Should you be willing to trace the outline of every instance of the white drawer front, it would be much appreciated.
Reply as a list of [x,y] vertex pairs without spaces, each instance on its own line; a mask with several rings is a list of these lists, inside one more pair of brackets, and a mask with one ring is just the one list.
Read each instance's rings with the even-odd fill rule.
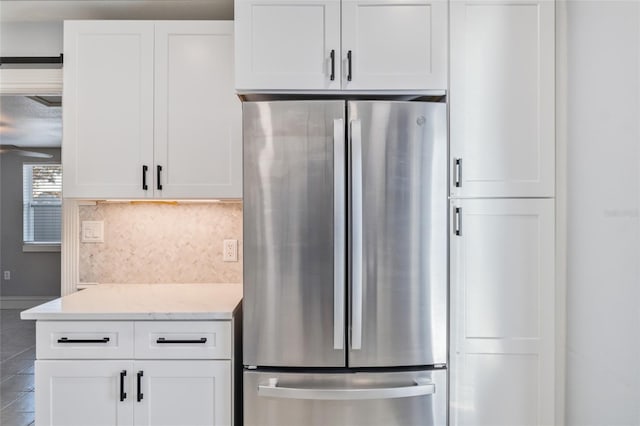
[[231,325],[230,321],[140,321],[135,323],[135,359],[172,359],[176,358],[191,359],[231,359]]
[[134,353],[133,334],[133,322],[127,321],[37,321],[36,328],[36,337],[37,341],[36,350],[38,359],[121,359],[132,358]]

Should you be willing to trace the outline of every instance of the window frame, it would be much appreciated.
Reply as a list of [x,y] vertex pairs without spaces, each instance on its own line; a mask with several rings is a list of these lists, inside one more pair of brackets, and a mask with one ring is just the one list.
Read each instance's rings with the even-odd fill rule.
[[[33,193],[33,176],[32,172],[34,166],[58,166],[60,169],[60,175],[62,178],[62,165],[60,161],[51,161],[47,162],[22,162],[22,216],[23,220],[22,233],[22,252],[61,252],[62,229],[61,230],[59,241],[26,241],[27,234],[27,226],[26,221],[28,216],[25,210],[27,203],[31,206],[34,206]],[[61,194],[59,199],[60,215],[60,226],[62,227],[62,220],[63,198]],[[33,216],[29,216],[30,224],[30,231],[34,233],[34,220]],[[29,181],[25,180],[25,172],[28,167],[31,171]],[[29,199],[25,200],[26,193],[29,193]],[[62,182],[60,185],[60,192],[62,189]],[[29,189],[26,186],[27,181],[29,185]],[[55,207],[59,204],[53,204]]]

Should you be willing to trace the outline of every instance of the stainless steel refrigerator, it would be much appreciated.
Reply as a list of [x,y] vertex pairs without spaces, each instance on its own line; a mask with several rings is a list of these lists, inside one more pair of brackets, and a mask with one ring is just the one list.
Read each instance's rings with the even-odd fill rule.
[[243,102],[244,237],[243,400],[245,426],[445,425],[447,421],[447,145],[446,104],[434,102],[316,101]]

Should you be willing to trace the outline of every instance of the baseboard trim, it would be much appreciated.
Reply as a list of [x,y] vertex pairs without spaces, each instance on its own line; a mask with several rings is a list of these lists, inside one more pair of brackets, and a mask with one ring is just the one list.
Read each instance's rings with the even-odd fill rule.
[[58,297],[56,296],[0,296],[0,309],[28,309],[41,304],[52,300]]

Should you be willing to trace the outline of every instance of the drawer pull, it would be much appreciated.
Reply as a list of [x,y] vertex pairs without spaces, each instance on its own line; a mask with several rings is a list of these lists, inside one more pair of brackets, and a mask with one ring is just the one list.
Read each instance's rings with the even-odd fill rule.
[[156,342],[158,344],[203,344],[207,342],[207,338],[204,337],[196,340],[168,340],[164,338],[158,338]]
[[59,343],[107,343],[111,340],[110,339],[109,337],[105,337],[100,339],[69,339],[65,337],[60,338],[56,341]]

